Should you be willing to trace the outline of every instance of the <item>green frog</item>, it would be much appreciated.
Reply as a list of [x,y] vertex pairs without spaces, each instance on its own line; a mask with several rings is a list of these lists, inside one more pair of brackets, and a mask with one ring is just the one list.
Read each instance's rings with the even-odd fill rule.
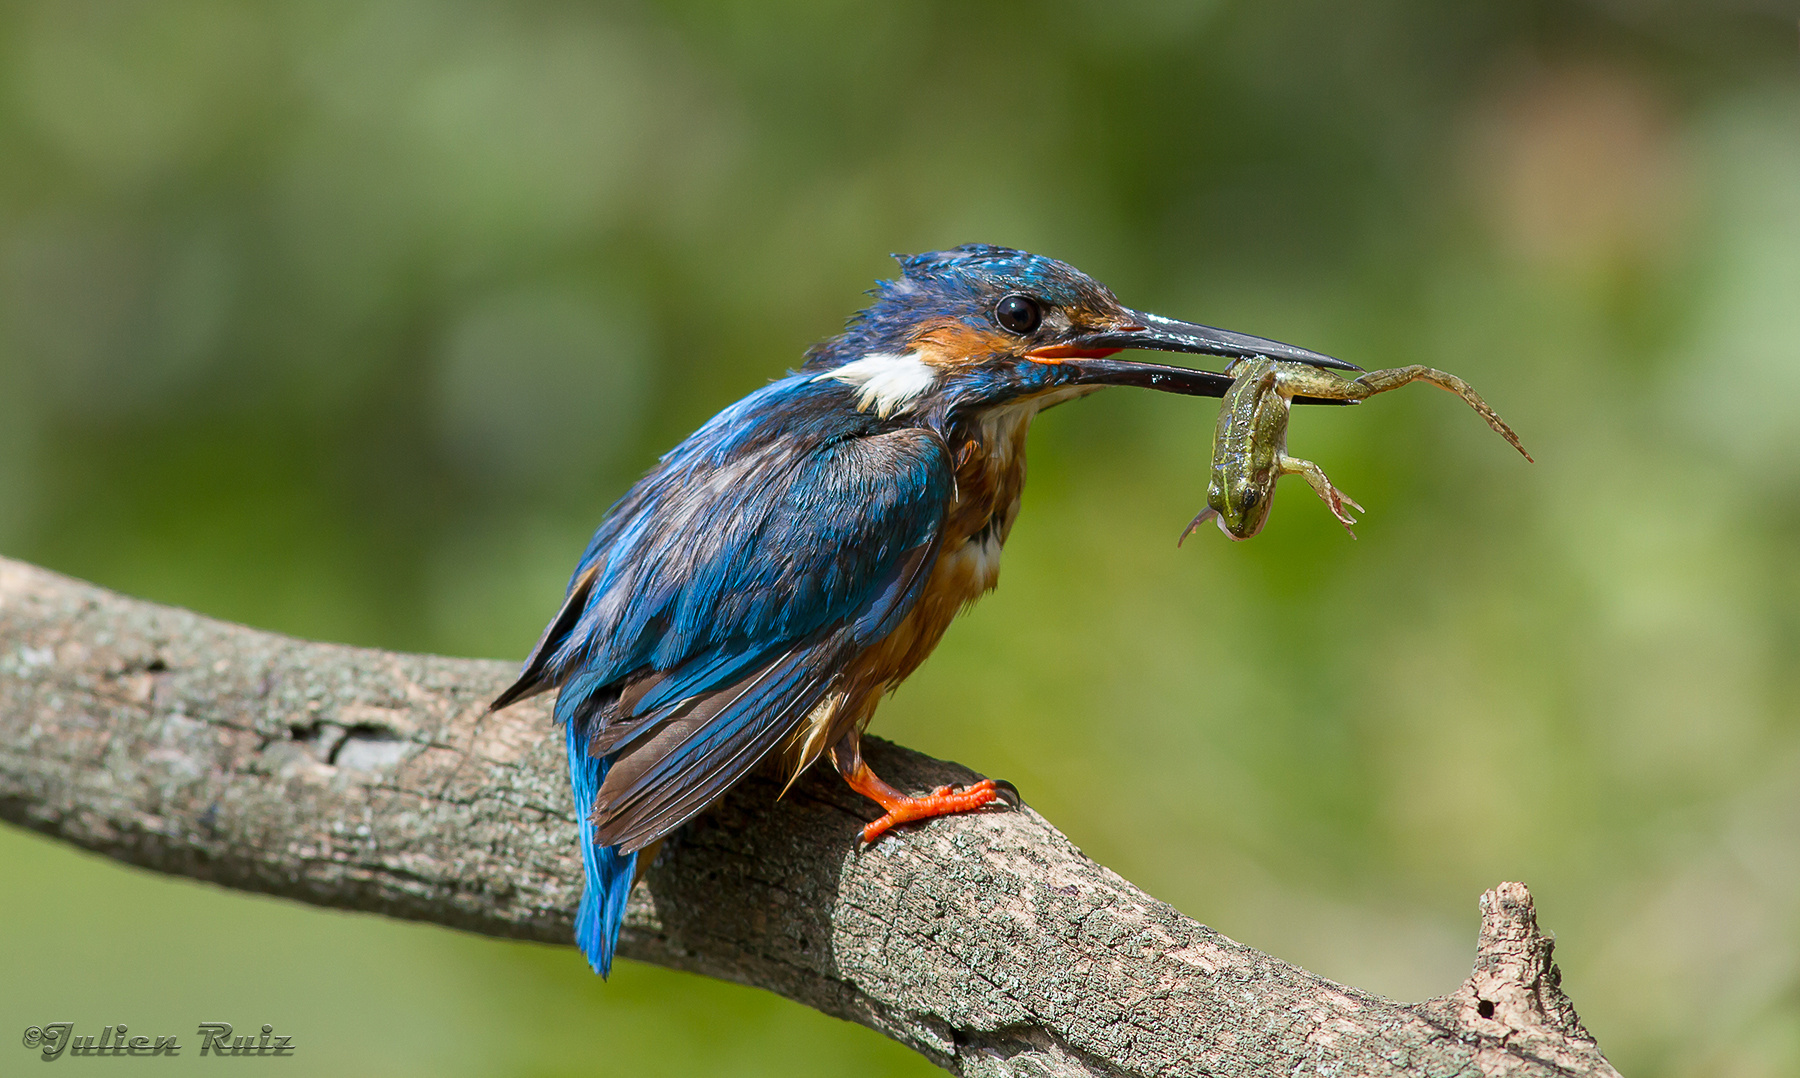
[[1269,514],[1277,480],[1284,474],[1301,474],[1354,539],[1354,520],[1346,507],[1365,512],[1360,505],[1334,486],[1318,464],[1286,455],[1286,440],[1290,407],[1294,397],[1353,403],[1416,381],[1426,381],[1461,397],[1530,462],[1532,458],[1516,435],[1465,381],[1447,373],[1420,365],[1368,372],[1352,380],[1303,363],[1255,357],[1234,362],[1225,372],[1235,379],[1223,398],[1219,414],[1206,508],[1182,532],[1181,542],[1203,522],[1214,519],[1222,532],[1236,541],[1250,538],[1261,530]]

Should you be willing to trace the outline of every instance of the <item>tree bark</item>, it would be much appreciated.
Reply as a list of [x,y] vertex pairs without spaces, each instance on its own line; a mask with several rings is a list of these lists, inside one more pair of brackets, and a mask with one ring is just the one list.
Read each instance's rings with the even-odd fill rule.
[[[1094,863],[1027,806],[934,821],[860,850],[856,830],[874,814],[834,776],[817,769],[781,798],[776,777],[756,775],[671,839],[633,894],[620,952],[633,959],[750,984],[877,1030],[961,1075],[1615,1075],[1565,997],[1525,886],[1508,882],[1486,893],[1475,973],[1456,992],[1417,1004],[1397,1003],[1327,981],[1219,935]],[[484,705],[512,678],[512,666],[304,642],[130,599],[17,562],[0,559],[0,818],[132,864],[321,905],[371,911],[498,936],[566,944],[582,880],[561,744],[541,699],[490,715]],[[879,773],[908,790],[973,780],[969,770],[869,738],[864,748]]]

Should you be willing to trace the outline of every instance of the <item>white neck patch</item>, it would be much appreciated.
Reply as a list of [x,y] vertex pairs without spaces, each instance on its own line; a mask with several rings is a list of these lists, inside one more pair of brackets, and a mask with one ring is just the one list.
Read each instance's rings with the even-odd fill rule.
[[871,408],[882,418],[902,413],[935,384],[938,372],[914,353],[870,353],[854,361],[816,376],[815,380],[837,380],[856,387],[858,408],[865,411]]

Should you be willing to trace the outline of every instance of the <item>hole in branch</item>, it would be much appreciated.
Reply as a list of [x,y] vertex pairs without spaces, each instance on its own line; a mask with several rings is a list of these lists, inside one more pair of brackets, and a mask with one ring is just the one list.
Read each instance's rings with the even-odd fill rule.
[[327,755],[327,762],[335,766],[361,770],[372,770],[390,766],[405,756],[408,750],[408,743],[396,737],[393,731],[385,727],[364,723],[357,723],[347,728],[338,742],[331,747]]

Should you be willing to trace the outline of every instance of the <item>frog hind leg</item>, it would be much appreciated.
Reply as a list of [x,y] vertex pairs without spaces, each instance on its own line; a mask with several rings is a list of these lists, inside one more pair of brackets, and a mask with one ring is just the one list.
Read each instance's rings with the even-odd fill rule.
[[1467,403],[1498,433],[1523,455],[1528,462],[1534,460],[1515,433],[1476,392],[1467,382],[1451,374],[1421,365],[1369,372],[1345,383],[1345,387],[1360,386],[1366,390],[1358,399],[1397,388],[1415,381],[1424,381],[1457,395]]
[[1322,468],[1310,461],[1282,455],[1277,462],[1281,474],[1296,474],[1302,476],[1324,502],[1350,535],[1356,537],[1352,526],[1358,521],[1350,516],[1345,506],[1353,508],[1359,512],[1367,512],[1355,500],[1334,486]]

